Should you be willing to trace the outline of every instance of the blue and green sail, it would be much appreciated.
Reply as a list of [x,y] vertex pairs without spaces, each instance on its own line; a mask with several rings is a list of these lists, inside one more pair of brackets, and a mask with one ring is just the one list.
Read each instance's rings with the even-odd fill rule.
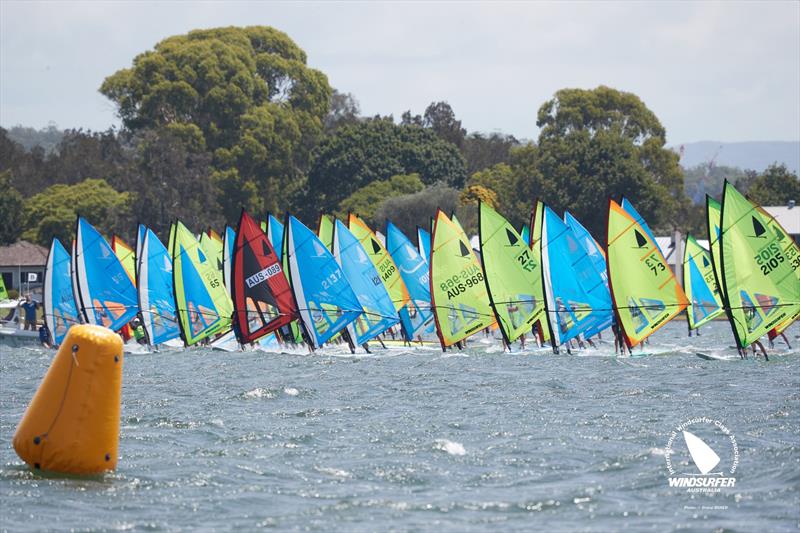
[[402,313],[403,329],[409,336],[409,340],[431,338],[435,333],[435,327],[433,315],[430,305],[430,287],[428,262],[399,228],[391,222],[387,220],[386,246],[398,269],[407,289],[410,299],[410,304],[406,307],[409,313]]
[[466,235],[460,225],[448,218],[444,211],[438,210],[432,237],[432,247],[430,263],[431,302],[436,321],[438,335],[443,349],[455,344],[488,327],[493,327],[496,323],[493,310],[490,304],[482,269]]
[[779,235],[770,230],[771,222],[757,207],[726,181],[724,186],[720,220],[720,268],[723,291],[726,295],[732,329],[739,347],[745,348],[773,329],[781,325],[800,311],[800,280],[795,271],[798,266],[789,260]]
[[629,209],[625,209],[613,200],[609,200],[607,224],[607,265],[609,284],[618,325],[628,348],[636,346],[683,311],[689,304],[687,298],[664,257],[645,225],[632,216]]
[[232,227],[226,226],[223,238],[222,264],[223,280],[224,284],[229,295],[232,293],[232,270],[234,249],[235,247],[236,232]]
[[141,311],[142,323],[147,335],[150,344],[157,345],[180,336],[180,332],[175,305],[175,294],[173,284],[173,273],[172,260],[168,251],[155,233],[150,229],[146,228],[139,249],[136,267],[136,275],[138,282],[138,300]]
[[[607,302],[610,308],[612,303],[609,289],[605,251],[587,229],[569,212],[565,212],[564,216],[564,220],[583,249],[589,257],[593,266],[595,271],[599,274],[605,287],[605,291],[602,291],[602,299]],[[586,337],[592,337],[597,334],[610,327],[613,321],[613,312],[609,311],[606,315],[606,320],[599,320],[597,324],[586,331]]]
[[685,246],[683,262],[683,283],[684,291],[689,302],[687,309],[687,317],[690,329],[696,329],[724,313],[722,298],[718,290],[710,252],[703,248],[692,235],[687,235]]
[[225,288],[219,266],[220,257],[212,255],[202,248],[199,242],[183,223],[178,221],[171,231],[171,240],[170,247],[173,264],[173,283],[177,316],[182,338],[188,347],[204,339],[230,331],[233,309],[231,299]]
[[612,312],[611,298],[604,280],[594,266],[591,259],[569,226],[549,207],[545,206],[542,218],[542,232],[541,243],[546,313],[552,342],[555,348],[580,335],[588,335],[593,334],[610,325]]
[[88,323],[104,326],[115,331],[128,324],[139,312],[136,289],[124,267],[104,237],[84,218],[78,216],[77,225],[74,265],[76,269],[75,276],[78,309]]
[[285,250],[284,259],[288,264],[288,278],[293,290],[298,310],[308,335],[311,348],[318,347],[322,345],[358,318],[363,309],[338,263],[316,234],[294,217],[289,215],[286,225]]
[[534,324],[544,316],[544,302],[541,263],[538,253],[539,249],[531,249],[522,237],[506,219],[486,203],[479,203],[479,236],[483,271],[491,303],[499,326],[504,338],[507,343],[513,342],[526,333],[530,333]]
[[269,214],[267,219],[265,232],[277,255],[279,260],[282,260],[283,246],[284,225],[275,217],[271,214]]
[[417,227],[417,235],[418,249],[421,256],[428,264],[430,263],[431,241],[431,235],[429,231],[420,227]]
[[333,254],[351,287],[363,311],[348,327],[352,340],[358,345],[368,342],[400,321],[392,301],[375,267],[360,242],[341,221],[337,220],[334,225],[333,240]]
[[[48,255],[44,277],[43,296],[44,317],[50,336],[52,345],[60,345],[72,325],[80,323],[73,290],[70,271],[71,259],[70,255],[58,239],[54,238]],[[0,299],[4,299],[1,294]]]

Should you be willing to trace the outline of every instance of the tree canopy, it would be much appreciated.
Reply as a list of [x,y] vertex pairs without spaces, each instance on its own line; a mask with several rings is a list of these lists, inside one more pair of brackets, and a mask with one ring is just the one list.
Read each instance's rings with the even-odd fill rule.
[[376,118],[342,126],[322,141],[315,152],[315,158],[308,177],[306,206],[297,206],[308,218],[312,218],[317,210],[334,211],[340,202],[357,190],[374,181],[385,180],[397,174],[417,174],[425,185],[441,182],[460,188],[464,183],[466,176],[464,160],[454,145],[440,139],[429,129],[414,125],[397,125],[389,118]]
[[0,172],[0,190],[3,192],[0,195],[0,213],[2,213],[2,223],[0,223],[0,246],[11,244],[17,241],[23,230],[24,205],[22,196],[11,184],[11,173],[9,169],[4,172]]
[[132,222],[129,218],[131,193],[115,191],[104,179],[88,179],[73,185],[56,184],[31,197],[25,204],[26,229],[22,236],[26,240],[48,246],[53,237],[58,237],[65,246],[70,243],[74,235],[76,215],[81,215],[105,231],[115,231]]
[[553,99],[540,106],[537,124],[541,129],[537,156],[539,173],[548,181],[541,197],[559,211],[568,209],[596,235],[601,237],[605,226],[605,209],[601,207],[607,197],[627,196],[650,224],[656,227],[679,226],[678,214],[687,201],[683,188],[683,175],[678,163],[678,155],[665,147],[665,130],[656,117],[636,95],[601,86],[593,90],[565,89],[558,91]]
[[409,175],[395,175],[386,180],[380,180],[372,182],[356,191],[341,202],[338,210],[335,214],[340,218],[345,219],[349,213],[356,213],[369,223],[373,223],[375,212],[385,200],[398,196],[415,193],[424,189],[424,185],[417,174]]
[[215,174],[221,192],[220,203],[226,217],[232,221],[243,206],[257,214],[269,210],[278,211],[286,207],[284,200],[290,191],[300,186],[304,169],[308,167],[311,150],[323,128],[323,121],[329,110],[331,91],[324,73],[306,66],[306,54],[284,33],[270,27],[252,26],[243,28],[232,27],[198,30],[165,39],[149,51],[136,57],[131,68],[121,70],[105,79],[99,91],[114,102],[126,128],[133,131],[148,129],[166,129],[213,153]]
[[785,205],[791,200],[800,201],[800,181],[795,173],[789,171],[784,164],[772,164],[761,174],[756,178],[747,191],[749,197],[758,204],[766,206],[772,206]]

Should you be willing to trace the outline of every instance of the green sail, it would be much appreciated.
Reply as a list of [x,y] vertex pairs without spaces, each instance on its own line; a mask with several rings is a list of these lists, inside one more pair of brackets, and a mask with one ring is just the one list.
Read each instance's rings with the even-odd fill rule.
[[619,326],[629,348],[637,345],[685,309],[688,304],[686,296],[656,244],[649,235],[649,231],[631,217],[629,213],[614,201],[610,199],[607,226],[607,258],[609,285]]
[[513,342],[522,335],[530,332],[534,323],[543,317],[544,305],[541,265],[533,256],[533,251],[521,236],[507,220],[485,203],[480,203],[479,208],[479,234],[483,271],[490,299],[499,326],[507,342]]
[[[530,225],[530,248],[532,251],[534,261],[541,266],[542,242],[542,234],[544,210],[544,205],[542,201],[537,200],[532,211]],[[538,328],[544,341],[550,341],[551,337],[549,327],[549,323],[546,319],[543,308],[542,315],[538,320]],[[540,267],[540,278],[539,285],[543,289],[544,280],[541,276],[544,276]]]
[[[763,208],[759,207],[759,211],[768,219],[770,230],[774,232],[778,240],[781,244],[786,259],[793,267],[796,276],[800,279],[800,247],[783,228],[778,221]],[[796,312],[775,328],[774,332],[771,332],[771,338],[776,334],[783,332],[787,327],[800,318],[800,306]]]
[[718,290],[710,253],[698,244],[695,238],[689,235],[686,240],[683,262],[683,288],[689,302],[687,309],[687,317],[690,329],[695,329],[712,320],[724,312],[722,300]]
[[325,214],[321,214],[320,216],[317,234],[320,240],[321,240],[328,250],[332,252],[333,246],[333,239],[335,220],[333,215]]
[[440,210],[438,210],[432,238],[430,268],[432,306],[436,320],[438,335],[443,348],[450,346],[496,323],[494,317],[480,265],[463,230]]
[[199,242],[201,248],[207,256],[213,258],[213,264],[222,274],[223,270],[223,264],[224,246],[222,241],[211,234],[207,232],[201,234]]
[[713,270],[718,288],[723,301],[726,302],[726,296],[723,291],[721,279],[720,263],[721,265],[719,242],[721,214],[721,204],[709,196],[706,197],[707,226],[709,247]]
[[0,276],[0,300],[4,300],[8,299],[8,293],[3,280],[2,276]]
[[730,310],[731,325],[739,347],[745,348],[775,327],[779,326],[797,313],[800,305],[800,281],[795,273],[796,266],[786,256],[781,242],[775,232],[770,230],[770,221],[754,205],[726,181],[724,186],[721,219],[720,249],[722,284]]
[[182,336],[186,345],[192,345],[203,339],[230,330],[233,309],[231,301],[222,281],[222,274],[217,268],[216,259],[204,252],[196,238],[181,222],[177,222],[170,232],[171,237],[170,248],[173,260],[173,279],[176,307]]

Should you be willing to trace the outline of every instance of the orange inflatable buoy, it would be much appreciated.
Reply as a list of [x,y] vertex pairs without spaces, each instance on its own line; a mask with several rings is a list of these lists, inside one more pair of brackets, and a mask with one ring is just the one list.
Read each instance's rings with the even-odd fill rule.
[[37,470],[83,475],[95,474],[116,468],[120,421],[123,347],[121,338],[109,329],[93,325],[76,325],[71,327],[20,422],[13,437],[13,446],[20,458]]

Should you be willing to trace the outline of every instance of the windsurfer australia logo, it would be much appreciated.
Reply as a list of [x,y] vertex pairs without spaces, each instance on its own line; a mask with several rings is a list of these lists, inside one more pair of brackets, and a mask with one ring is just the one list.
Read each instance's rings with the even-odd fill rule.
[[690,493],[720,493],[722,489],[735,487],[736,479],[734,475],[739,463],[739,449],[735,436],[721,421],[705,417],[689,419],[680,424],[671,431],[665,451],[666,462],[669,475],[668,482],[670,487],[684,489]]

